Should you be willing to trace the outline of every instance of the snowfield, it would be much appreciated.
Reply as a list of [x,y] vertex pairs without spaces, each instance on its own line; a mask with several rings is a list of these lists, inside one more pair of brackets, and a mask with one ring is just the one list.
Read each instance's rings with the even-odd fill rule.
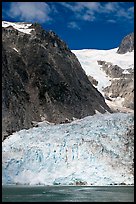
[[3,185],[8,184],[53,185],[53,184],[60,185],[111,185],[118,184],[116,185],[125,184],[130,185],[134,184],[133,170],[132,166],[134,153],[133,137],[131,133],[127,135],[127,131],[132,128],[134,121],[134,115],[131,113],[128,114],[124,113],[115,113],[113,114],[108,113],[104,114],[98,114],[91,116],[65,124],[49,124],[45,122],[40,122],[39,127],[35,127],[28,130],[22,130],[13,134],[13,135],[4,140],[2,144],[2,181]]
[[116,98],[112,98],[112,102],[108,100],[106,100],[104,91],[102,90],[107,87],[111,85],[111,81],[115,79],[120,79],[118,78],[110,78],[104,71],[98,63],[97,61],[105,61],[110,64],[111,62],[113,65],[117,65],[124,70],[123,73],[124,74],[130,74],[129,69],[134,69],[134,51],[125,53],[126,54],[118,54],[117,52],[118,48],[113,48],[115,49],[105,50],[88,49],[78,50],[73,50],[71,51],[75,54],[79,61],[82,67],[88,76],[92,76],[94,79],[98,81],[98,85],[94,85],[98,90],[104,97],[106,102],[112,110],[113,109],[118,109],[122,112],[132,112],[132,110],[128,108],[123,107],[122,103],[124,100],[125,99],[120,97]]
[[134,51],[130,52],[128,52],[125,54],[118,54],[117,52],[118,48],[113,48],[115,49],[105,50],[90,49],[76,50],[72,50],[72,51],[77,57],[82,67],[85,71],[88,76],[90,75],[91,76],[98,81],[98,87],[97,85],[98,90],[103,94],[102,89],[110,85],[111,84],[110,79],[111,81],[111,78],[107,76],[105,72],[102,70],[100,65],[98,65],[97,61],[101,60],[103,61],[110,62],[114,65],[117,65],[126,71],[131,68],[133,69],[134,67]]

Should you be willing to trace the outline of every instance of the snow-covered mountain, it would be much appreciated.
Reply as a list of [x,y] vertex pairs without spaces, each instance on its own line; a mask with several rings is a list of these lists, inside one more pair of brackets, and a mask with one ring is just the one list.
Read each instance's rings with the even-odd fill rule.
[[[123,69],[123,70],[127,70],[131,68],[134,69],[134,51],[125,53],[126,54],[118,54],[117,52],[118,48],[113,48],[115,49],[107,50],[88,49],[78,50],[72,50],[72,51],[77,57],[86,73],[89,77],[89,75],[94,77],[98,82],[98,86],[97,87],[100,92],[102,92],[103,88],[104,88],[111,84],[111,77],[110,77],[101,69],[101,65],[98,64],[98,61],[104,61],[114,64],[112,65],[117,65]],[[109,65],[110,67],[110,64]],[[129,71],[128,72],[129,74]]]
[[116,113],[112,114],[106,113],[108,114],[97,114],[94,116],[89,116],[80,120],[76,120],[71,123],[58,125],[50,124],[43,122],[39,123],[39,126],[28,130],[22,130],[14,134],[3,142],[2,149],[2,166],[3,184],[28,184],[32,185],[36,184],[51,185],[55,184],[60,185],[124,185],[134,184],[133,171],[134,145],[133,131],[134,115],[131,113],[128,114],[124,113]]
[[[88,76],[94,77],[93,78],[92,83],[94,79],[97,83],[92,84],[102,93],[105,98],[106,102],[111,108],[116,107],[122,111],[132,111],[129,108],[131,107],[133,109],[131,105],[125,103],[123,104],[124,100],[127,100],[128,93],[133,91],[134,87],[134,50],[130,51],[132,52],[127,52],[123,54],[118,54],[117,52],[119,48],[113,48],[115,49],[107,50],[88,49],[78,50],[72,50],[72,51],[77,57],[83,68]],[[122,89],[124,93],[124,95],[118,91],[121,91],[119,90],[118,89],[120,83],[122,86],[119,88]],[[129,97],[129,102],[130,100],[133,104],[133,92],[131,95],[131,100]],[[106,87],[111,87],[109,86],[113,87],[106,92]],[[124,90],[123,87],[125,83],[128,88]],[[108,95],[108,97],[111,100],[107,100],[107,97]],[[122,78],[123,80],[123,84],[121,82]],[[112,93],[116,91],[118,93]],[[112,86],[116,83],[117,85]]]

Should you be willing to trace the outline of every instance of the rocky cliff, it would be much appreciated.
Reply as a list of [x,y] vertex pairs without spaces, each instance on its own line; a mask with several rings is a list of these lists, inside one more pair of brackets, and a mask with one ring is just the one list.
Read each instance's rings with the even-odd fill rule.
[[128,52],[130,52],[134,50],[134,33],[130,33],[130,34],[124,37],[117,51],[118,54],[124,54]]
[[41,121],[44,119],[52,122],[59,123],[68,120],[72,120],[73,117],[77,118],[81,118],[86,116],[95,114],[96,111],[103,113],[110,110],[105,101],[102,95],[91,83],[88,79],[78,60],[63,41],[52,31],[48,32],[43,29],[40,25],[36,24],[12,23],[3,22],[2,35],[2,128],[3,136],[19,130],[23,128],[30,128],[33,121]]

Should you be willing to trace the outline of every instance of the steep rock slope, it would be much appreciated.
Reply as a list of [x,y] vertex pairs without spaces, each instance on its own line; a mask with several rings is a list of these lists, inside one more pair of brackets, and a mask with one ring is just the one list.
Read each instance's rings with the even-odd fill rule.
[[67,119],[77,118],[81,118],[86,116],[95,114],[96,111],[103,113],[110,110],[105,101],[102,95],[90,82],[76,57],[69,49],[65,43],[52,31],[46,32],[40,25],[36,24],[15,23],[3,22],[2,35],[2,125],[3,135],[10,134],[15,131],[25,128],[30,128],[32,121],[40,121],[44,119],[52,122],[59,123]]
[[124,37],[117,51],[118,54],[124,54],[128,52],[132,52],[134,49],[134,33],[130,33],[130,34]]

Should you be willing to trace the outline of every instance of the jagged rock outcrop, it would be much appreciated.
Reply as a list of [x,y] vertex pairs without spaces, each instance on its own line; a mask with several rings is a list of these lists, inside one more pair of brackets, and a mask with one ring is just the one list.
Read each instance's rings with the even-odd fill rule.
[[88,78],[93,85],[97,86],[98,85],[98,81],[91,76],[89,74]]
[[100,66],[101,64],[101,68],[111,79],[111,85],[104,88],[103,90],[105,94],[105,98],[112,101],[112,98],[115,98],[120,97],[124,99],[123,103],[122,101],[122,106],[127,108],[134,109],[134,69],[129,69],[125,70],[126,72],[120,67],[117,65],[113,65],[112,63],[100,60],[98,60],[97,62]]
[[112,80],[112,81],[111,85],[107,87],[104,89],[105,95],[112,98],[116,98],[119,97],[124,98],[124,102],[123,100],[122,105],[123,106],[127,108],[134,109],[134,80],[131,79],[133,78],[118,78],[120,79],[116,79]]
[[106,111],[110,111],[110,109],[105,102],[104,98],[90,82],[76,57],[62,40],[52,31],[48,32],[42,29],[41,25],[33,24],[28,28],[33,30],[28,34],[15,29],[14,26],[3,27],[2,30],[2,129],[3,135],[10,134],[23,128],[30,128],[32,125],[32,121],[41,121],[43,118],[51,122],[59,123],[63,121],[67,118],[69,119],[76,118],[81,118],[86,116],[95,114],[96,110],[102,113]]
[[101,68],[102,69],[103,69],[106,74],[107,75],[112,78],[114,78],[121,77],[123,74],[122,75],[123,69],[117,65],[113,65],[112,63],[100,60],[96,62],[98,62],[98,65],[102,65]]
[[130,52],[134,50],[134,33],[132,33],[124,37],[117,51],[118,54],[124,54],[128,52]]

